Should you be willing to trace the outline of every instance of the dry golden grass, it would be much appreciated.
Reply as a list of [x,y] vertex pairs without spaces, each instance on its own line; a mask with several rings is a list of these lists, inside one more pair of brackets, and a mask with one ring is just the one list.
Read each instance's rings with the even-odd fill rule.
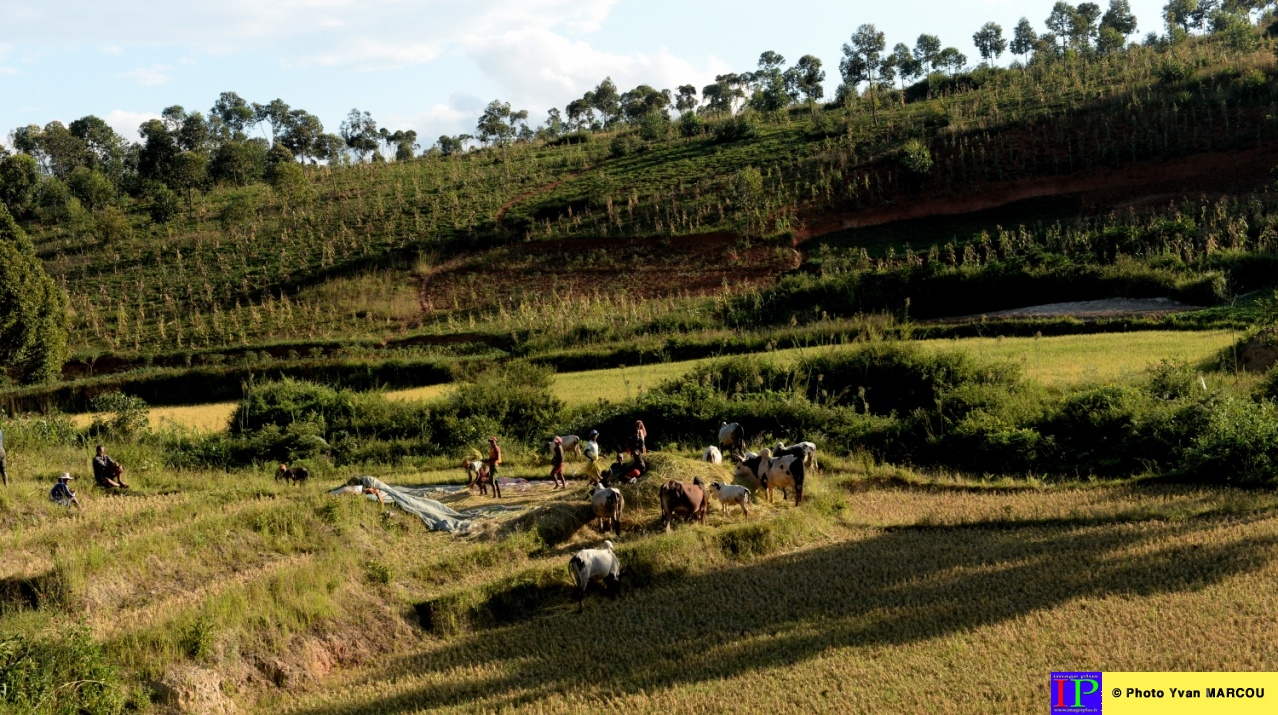
[[412,320],[420,314],[420,306],[415,283],[404,279],[402,272],[374,270],[357,276],[331,278],[315,285],[302,289],[297,296],[297,302],[316,303],[331,306],[338,314],[365,319],[390,320],[398,322]]
[[[1272,615],[1278,607],[1278,496],[1199,487],[970,482],[955,476],[932,477],[832,456],[810,484],[808,504],[756,504],[749,518],[711,508],[706,526],[680,525],[665,535],[650,494],[663,476],[729,476],[722,468],[654,456],[655,477],[632,490],[622,538],[612,537],[628,566],[626,591],[615,603],[591,593],[584,617],[565,601],[567,555],[604,539],[589,523],[550,544],[496,519],[466,538],[426,532],[414,518],[361,499],[322,494],[353,471],[321,472],[302,488],[278,484],[264,471],[226,474],[166,471],[144,444],[113,449],[130,467],[136,493],[109,497],[79,481],[86,509],[68,512],[45,501],[51,473],[68,467],[87,474],[87,455],[69,447],[15,450],[15,482],[0,499],[0,581],[56,575],[67,603],[42,613],[0,608],[0,631],[83,619],[133,678],[153,678],[173,663],[191,662],[220,673],[244,711],[340,714],[531,709],[545,712],[716,711],[962,712],[1024,712],[1038,709],[1047,671],[1064,668],[1126,670],[1275,670],[1278,665]],[[555,586],[540,612],[536,600],[502,602],[512,623],[446,637],[424,636],[412,623],[413,605],[458,593],[493,594],[522,577]],[[584,504],[585,483],[575,479],[566,493],[539,484],[507,487],[504,502],[546,509]],[[375,471],[386,482],[413,485],[457,482],[463,471],[443,461],[426,472]],[[544,479],[546,466],[526,455],[514,455],[503,473],[513,478]],[[254,663],[279,663],[293,678],[285,689],[266,683]],[[440,499],[461,509],[492,502],[476,494],[454,493]]]
[[[583,617],[566,608],[499,628],[424,643],[412,654],[342,678],[322,692],[283,704],[288,712],[339,714],[534,709],[539,712],[592,712],[603,708],[628,712],[1033,712],[1043,703],[1045,678],[1052,669],[1151,670],[1271,670],[1278,665],[1272,618],[1278,596],[1268,585],[1278,576],[1278,525],[1271,496],[1238,513],[1231,508],[1255,495],[1196,489],[1158,489],[1147,499],[1131,487],[1006,491],[982,490],[979,486],[937,484],[915,494],[912,489],[863,487],[856,484],[844,510],[849,521],[893,519],[899,528],[884,530],[830,520],[817,544],[744,562],[693,564],[685,578],[630,592],[615,603],[592,598]],[[996,518],[1005,511],[1004,499],[1012,514],[1006,523],[964,527],[961,515],[971,508],[982,518]],[[950,515],[955,524],[937,523],[937,513]],[[1130,519],[1132,508],[1146,512],[1142,519]],[[901,496],[907,505],[883,508]],[[1185,517],[1184,508],[1203,510]]]
[[429,401],[445,397],[455,389],[455,384],[449,383],[398,390],[389,391],[385,393],[388,399],[402,401]]

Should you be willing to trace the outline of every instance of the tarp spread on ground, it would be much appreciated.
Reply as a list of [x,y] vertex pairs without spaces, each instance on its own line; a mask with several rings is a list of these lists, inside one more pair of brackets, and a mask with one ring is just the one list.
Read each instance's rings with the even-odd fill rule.
[[[467,533],[476,519],[490,517],[514,511],[521,511],[523,507],[495,505],[477,508],[459,512],[437,501],[425,498],[425,494],[439,490],[428,487],[408,487],[390,486],[370,476],[360,477],[360,487],[347,486],[329,491],[333,495],[365,493],[370,489],[376,489],[384,499],[392,501],[404,511],[417,515],[430,529],[457,533]],[[367,498],[377,500],[376,493],[366,493]]]

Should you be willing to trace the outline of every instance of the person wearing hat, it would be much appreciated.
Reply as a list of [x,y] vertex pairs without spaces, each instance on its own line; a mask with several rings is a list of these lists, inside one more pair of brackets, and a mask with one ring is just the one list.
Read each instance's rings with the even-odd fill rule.
[[589,476],[595,481],[599,481],[601,474],[598,462],[600,454],[600,448],[598,442],[599,432],[592,429],[589,433],[585,447],[583,449],[583,455],[588,461],[586,469]]
[[550,477],[554,483],[552,490],[562,488],[566,488],[566,481],[563,475],[563,471],[565,458],[562,437],[556,436],[553,440],[553,450],[551,464],[552,468]]
[[498,476],[498,467],[502,462],[502,456],[497,437],[493,436],[489,438],[490,450],[488,458],[482,461],[488,466],[488,473],[494,492],[494,498],[501,498],[500,484]]
[[64,472],[59,476],[58,481],[52,489],[49,496],[51,500],[58,504],[69,508],[73,504],[78,508],[82,508],[76,496],[76,493],[70,488],[69,483],[73,478],[70,474]]

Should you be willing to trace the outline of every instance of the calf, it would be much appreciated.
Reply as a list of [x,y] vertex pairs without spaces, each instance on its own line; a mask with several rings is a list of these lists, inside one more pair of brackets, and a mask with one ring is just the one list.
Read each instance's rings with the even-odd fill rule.
[[581,550],[572,557],[568,567],[575,584],[580,613],[584,611],[584,597],[589,583],[594,580],[602,580],[607,591],[614,599],[619,591],[619,579],[620,563],[613,550],[613,543],[605,540],[603,549]]
[[665,529],[669,532],[674,516],[679,515],[704,523],[707,506],[707,497],[704,484],[698,476],[692,484],[683,483],[671,480],[662,485],[659,492],[662,511],[662,519]]
[[741,507],[744,515],[748,517],[748,504],[750,497],[750,490],[743,486],[730,484],[726,485],[716,481],[711,483],[710,490],[721,503],[725,516],[728,504],[735,504]]
[[721,427],[718,434],[719,448],[724,452],[739,453],[745,449],[745,440],[743,427],[738,423],[728,423],[724,422]]
[[[579,436],[575,435],[568,435],[560,437],[565,455],[570,452],[576,453],[579,457],[582,454],[581,449],[581,440]],[[552,438],[548,443],[548,449],[553,455],[554,447],[554,439]]]
[[624,507],[624,497],[618,489],[598,484],[591,495],[591,502],[594,513],[599,521],[599,529],[600,533],[606,533],[610,524],[614,530],[616,535],[620,537],[621,520]]
[[796,506],[801,505],[805,473],[803,458],[791,455],[773,458],[770,451],[765,449],[760,455],[752,459],[738,459],[737,480],[754,480],[767,491],[771,502],[773,489],[782,489],[784,499],[788,498],[788,489],[793,488],[796,493]]
[[718,447],[710,446],[703,451],[702,460],[717,465],[722,463],[722,453]]
[[798,456],[802,457],[805,469],[809,469],[814,472],[819,468],[817,464],[817,446],[812,442],[806,441],[787,446],[783,442],[779,442],[774,451],[774,455],[778,457],[783,456]]
[[304,483],[310,477],[309,470],[304,467],[289,468],[286,464],[280,464],[276,474],[276,481],[284,480],[296,484]]

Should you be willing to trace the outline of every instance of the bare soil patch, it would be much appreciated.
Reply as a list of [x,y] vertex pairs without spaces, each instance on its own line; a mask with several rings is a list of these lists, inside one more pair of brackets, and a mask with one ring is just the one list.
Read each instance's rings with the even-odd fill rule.
[[1126,298],[1111,298],[1099,300],[1055,303],[990,312],[977,315],[956,316],[927,322],[945,323],[950,322],[965,322],[982,318],[1015,319],[1061,317],[1070,317],[1086,320],[1139,316],[1144,317],[1159,317],[1176,313],[1202,309],[1201,307],[1182,304],[1167,298],[1135,299]]

